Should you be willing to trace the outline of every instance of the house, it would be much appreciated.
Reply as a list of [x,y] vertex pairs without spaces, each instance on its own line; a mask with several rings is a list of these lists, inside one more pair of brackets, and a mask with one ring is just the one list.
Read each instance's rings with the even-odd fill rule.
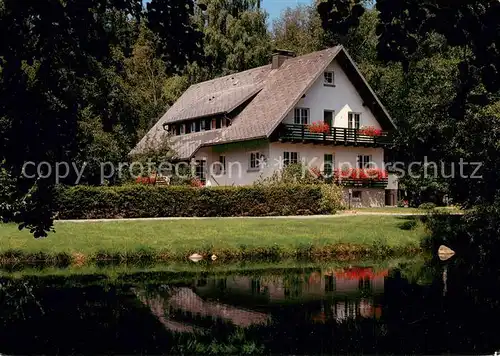
[[[384,152],[390,143],[390,132],[396,127],[389,114],[361,74],[350,56],[342,45],[297,57],[290,51],[278,51],[273,54],[271,64],[192,85],[170,108],[130,153],[138,153],[168,139],[179,161],[192,162],[197,176],[208,185],[250,185],[291,163],[301,163],[335,180],[344,187],[345,196],[353,206],[374,206],[395,205],[397,186],[394,179],[385,173]],[[361,173],[368,170],[375,171],[375,179],[372,174],[368,179]]]

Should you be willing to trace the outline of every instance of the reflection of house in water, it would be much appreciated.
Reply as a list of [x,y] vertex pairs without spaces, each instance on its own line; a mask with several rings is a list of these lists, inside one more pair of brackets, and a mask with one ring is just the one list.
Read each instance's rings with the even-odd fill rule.
[[[258,324],[265,324],[270,320],[267,314],[239,308],[226,304],[203,300],[189,288],[185,287],[174,287],[164,294],[156,293],[152,296],[140,291],[134,291],[141,302],[148,306],[153,314],[160,320],[167,329],[177,332],[186,332],[201,331],[202,329],[196,326],[197,322],[202,321],[207,318],[214,320],[220,320],[224,322],[228,322],[240,327],[246,327]],[[180,317],[181,321],[175,319]]]
[[223,279],[209,278],[196,281],[195,293],[205,298],[214,298],[232,304],[248,306],[264,311],[271,309],[273,305],[277,305],[281,303],[315,303],[320,302],[319,312],[325,316],[317,320],[332,318],[338,321],[357,316],[366,318],[371,317],[381,317],[381,308],[378,301],[384,290],[384,279],[388,272],[387,270],[377,272],[370,268],[351,268],[346,270],[310,271],[287,275],[262,276],[257,278],[245,276],[231,276]]
[[263,325],[269,322],[274,311],[289,306],[290,318],[304,318],[318,322],[333,320],[338,322],[352,318],[379,318],[381,314],[380,299],[384,290],[384,281],[387,271],[375,272],[370,268],[352,268],[345,270],[335,270],[321,271],[317,270],[303,271],[282,275],[264,275],[257,277],[236,275],[232,276],[202,278],[194,281],[192,287],[172,287],[165,292],[157,293],[152,297],[136,291],[139,298],[168,329],[181,332],[193,332],[214,321],[228,323],[242,327],[254,325]]

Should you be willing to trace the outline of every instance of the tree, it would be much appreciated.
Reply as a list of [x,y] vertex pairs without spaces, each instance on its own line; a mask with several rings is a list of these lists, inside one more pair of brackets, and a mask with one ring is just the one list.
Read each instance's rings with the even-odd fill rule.
[[[135,18],[140,5],[139,1],[109,0],[91,0],[84,2],[76,0],[42,0],[28,3],[11,0],[5,0],[0,15],[0,28],[6,39],[0,43],[1,86],[0,91],[0,148],[3,170],[11,183],[0,188],[9,208],[1,210],[1,215],[4,220],[17,222],[33,231],[36,237],[44,235],[51,223],[54,176],[48,176],[49,166],[52,170],[57,162],[71,162],[77,158],[77,153],[81,149],[79,123],[82,108],[89,108],[98,113],[104,128],[111,128],[127,115],[117,115],[118,108],[124,109],[119,100],[111,100],[115,92],[111,78],[107,75],[113,63],[112,46],[120,46],[122,39],[113,28],[116,12],[122,12],[122,18]],[[29,178],[22,173],[25,162],[32,162],[36,165],[47,162],[41,173],[48,178]],[[13,186],[15,193],[8,189]],[[121,122],[126,128],[126,121]]]
[[285,49],[294,51],[297,55],[301,55],[323,49],[324,46],[325,34],[321,25],[321,20],[314,6],[300,5],[294,8],[289,7],[282,12],[279,18],[273,21],[272,36],[274,47],[280,49]]
[[258,8],[256,3],[252,1],[205,0],[196,11],[195,21],[204,34],[204,38],[205,70],[213,76],[226,74],[237,71],[241,71],[269,63],[268,62],[271,48],[270,39],[266,24],[266,14]]
[[171,74],[177,74],[183,71],[187,63],[201,59],[203,54],[202,42],[203,34],[193,24],[192,19],[194,12],[195,4],[193,0],[152,0],[147,5],[147,16],[149,28],[158,36],[159,40],[158,53],[167,64],[167,71]]
[[357,28],[359,25],[360,18],[365,11],[362,0],[322,0],[317,3],[317,10],[320,16],[322,22],[322,26],[330,37],[329,45],[335,45],[339,44],[343,45],[347,42],[348,35],[352,29]]

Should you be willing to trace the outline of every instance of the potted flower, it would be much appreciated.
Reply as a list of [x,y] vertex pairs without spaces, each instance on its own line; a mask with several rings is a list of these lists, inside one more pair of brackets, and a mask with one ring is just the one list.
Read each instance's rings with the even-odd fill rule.
[[315,122],[311,124],[307,126],[309,127],[308,128],[309,132],[314,133],[323,133],[323,134],[331,132],[330,131],[330,127],[327,123],[321,122]]
[[383,131],[372,126],[362,126],[358,131],[359,134],[369,136],[375,137],[376,136],[381,136],[382,132]]

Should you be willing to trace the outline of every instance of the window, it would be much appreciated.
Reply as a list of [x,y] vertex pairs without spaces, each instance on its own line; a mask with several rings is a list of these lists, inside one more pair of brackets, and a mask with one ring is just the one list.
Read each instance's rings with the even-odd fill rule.
[[200,123],[200,131],[202,131],[206,130],[206,122],[205,120],[201,120]]
[[191,132],[198,132],[200,127],[199,122],[195,121],[194,120],[191,124]]
[[352,199],[355,200],[361,201],[362,196],[362,192],[360,191],[353,191],[352,194]]
[[332,154],[325,154],[324,157],[324,173],[325,177],[329,178],[331,177],[333,173],[334,161],[334,155]]
[[298,153],[296,152],[284,152],[283,155],[283,162],[284,166],[287,166],[291,164],[297,164],[298,162]]
[[199,181],[205,182],[206,180],[206,161],[204,160],[196,160],[196,168],[195,172],[196,176],[201,180]]
[[348,128],[353,129],[359,129],[360,127],[360,113],[356,113],[350,112],[348,114]]
[[249,154],[251,155],[250,156],[249,169],[252,170],[259,170],[262,164],[263,155],[259,152],[253,152]]
[[185,126],[185,133],[187,134],[191,133],[191,131],[192,125],[187,123],[183,126]]
[[180,131],[179,129],[180,134],[185,134],[186,132],[185,128],[185,124],[181,124],[179,125],[180,127]]
[[309,109],[307,108],[295,108],[294,115],[294,123],[296,124],[300,124],[304,125],[309,124]]
[[211,122],[211,129],[216,129],[216,119],[212,119]]
[[362,169],[371,168],[372,166],[372,156],[370,155],[358,155],[357,159],[358,167],[358,168]]
[[325,72],[324,73],[324,85],[327,86],[334,86],[334,72],[332,71],[327,71]]
[[216,165],[216,174],[225,174],[226,172],[226,157],[224,156],[219,156],[219,160]]

